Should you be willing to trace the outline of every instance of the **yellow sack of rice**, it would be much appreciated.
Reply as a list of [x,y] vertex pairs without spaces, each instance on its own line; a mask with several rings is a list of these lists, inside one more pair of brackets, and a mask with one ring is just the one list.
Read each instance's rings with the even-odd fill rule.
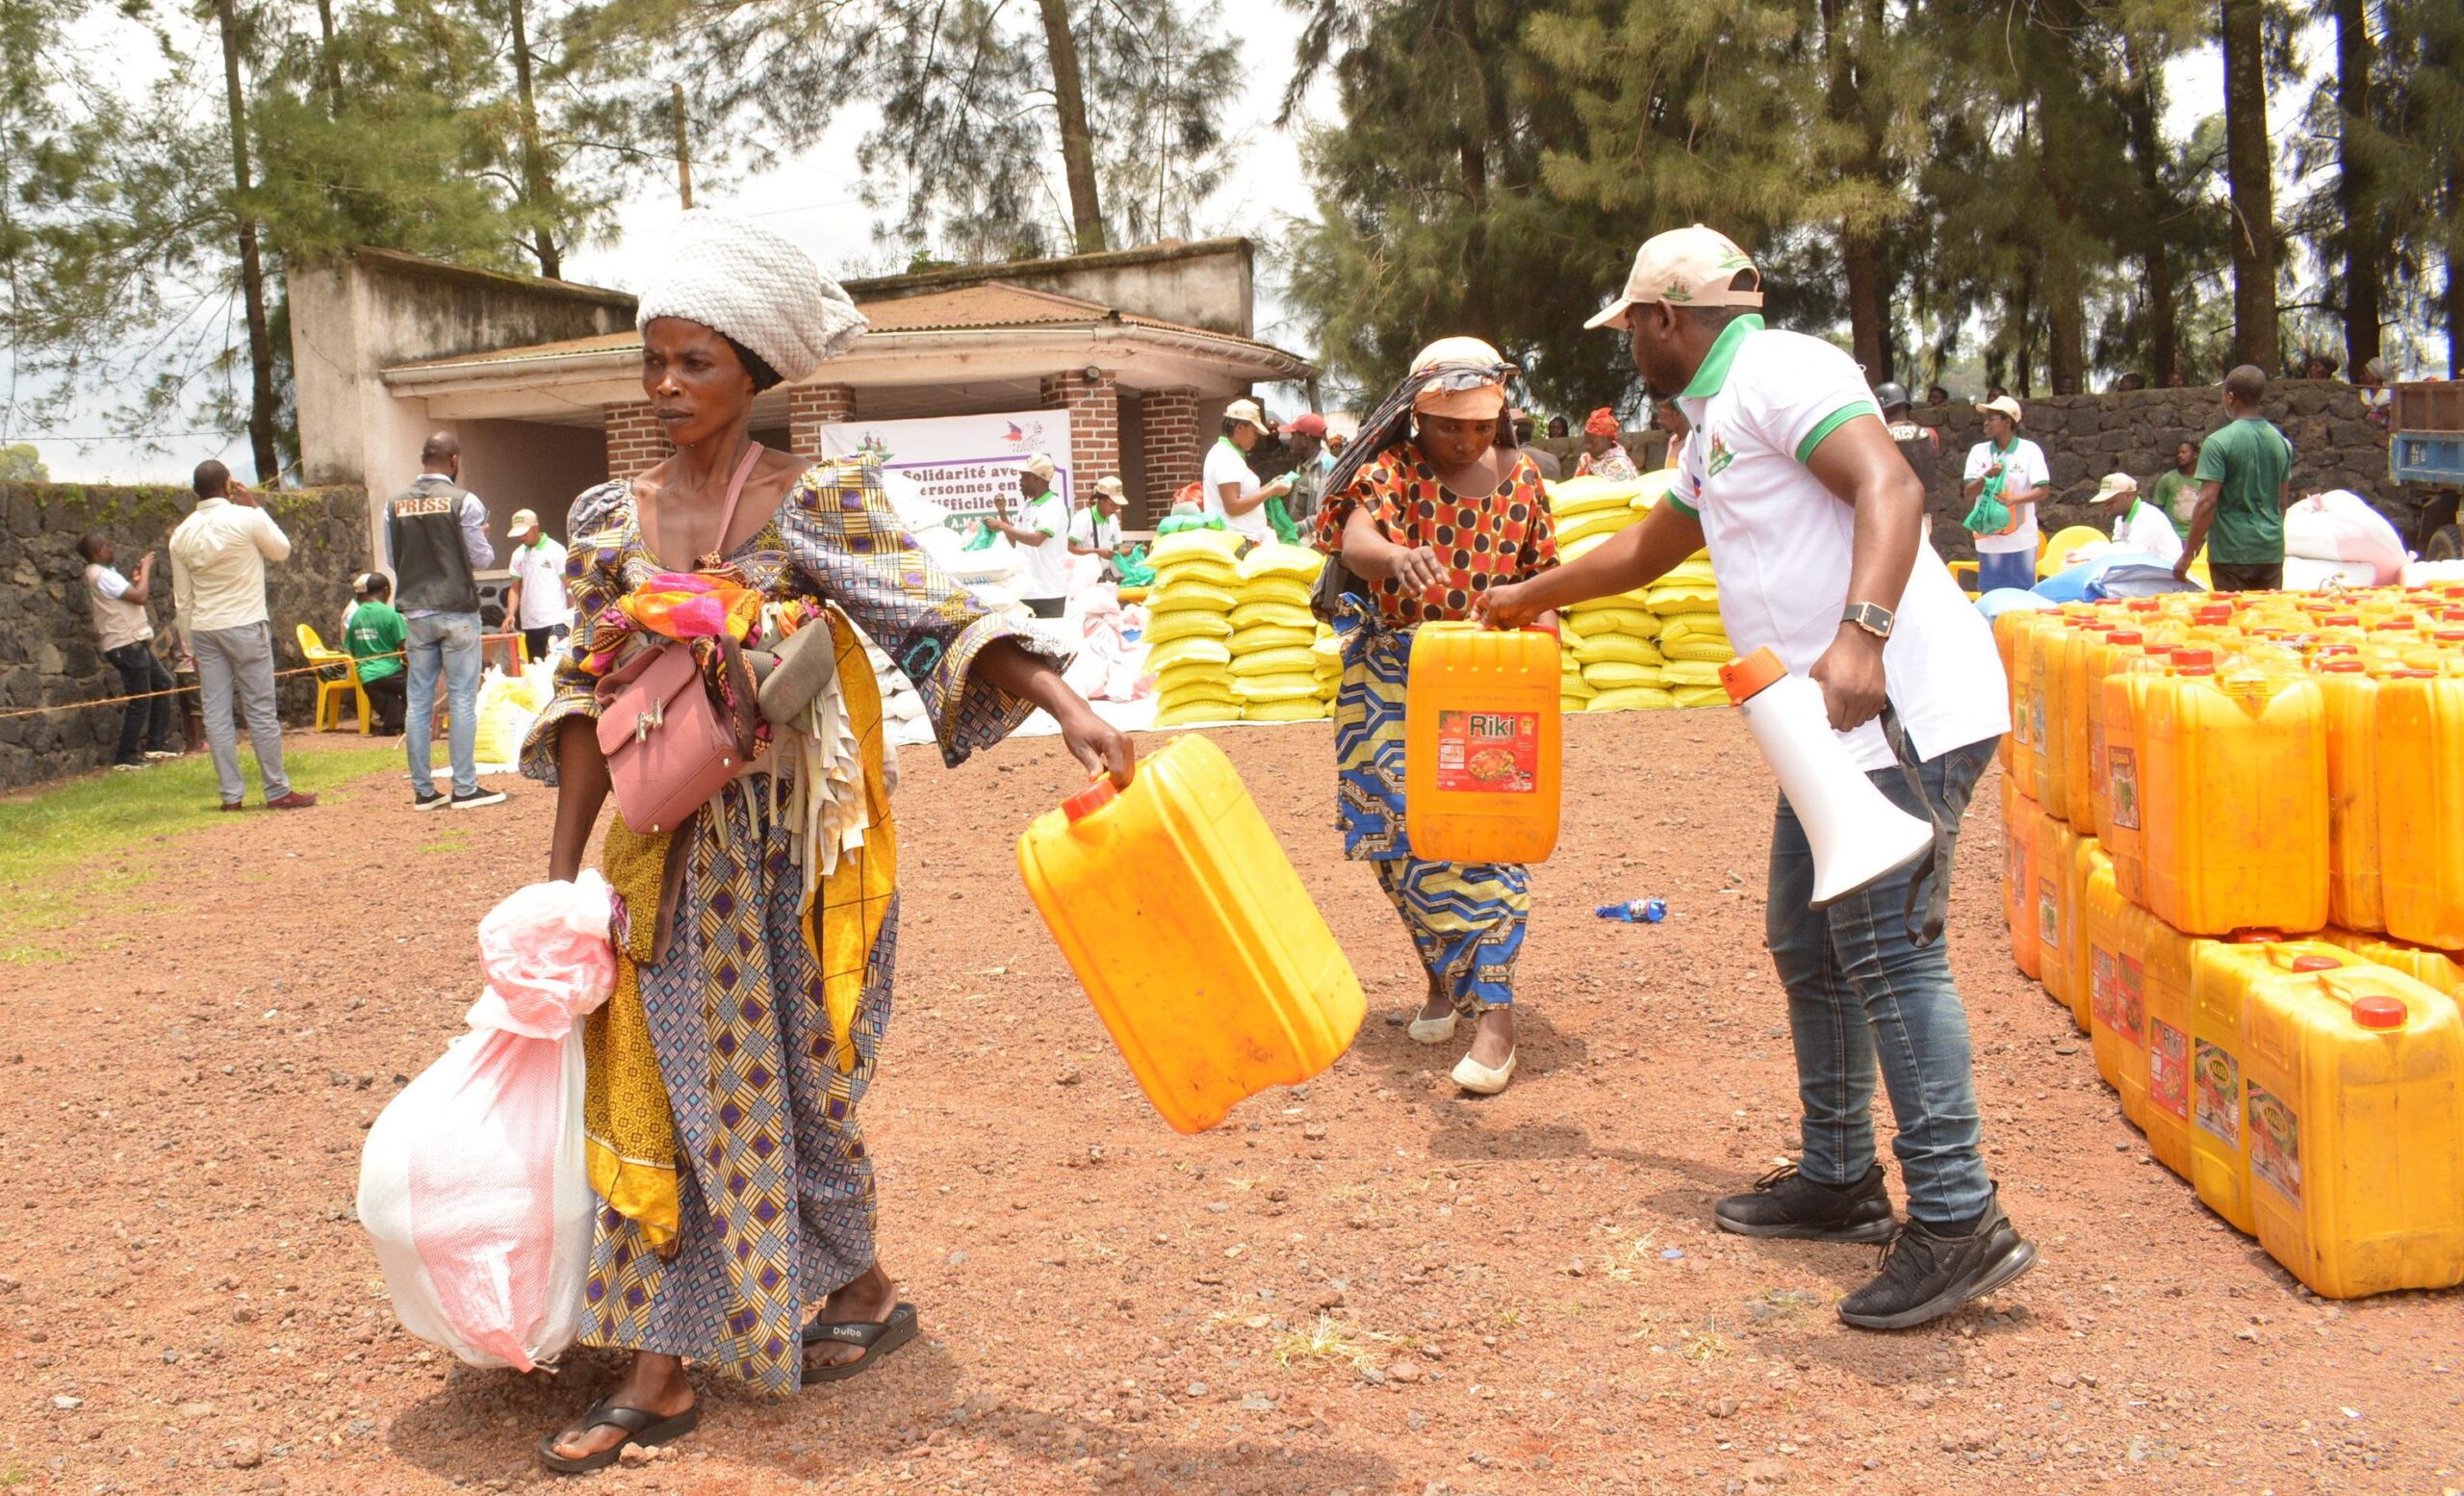
[[1223,612],[1191,609],[1150,615],[1150,621],[1142,637],[1151,645],[1158,645],[1178,638],[1195,636],[1228,640],[1235,632],[1231,620]]
[[1716,662],[1672,659],[1660,668],[1661,680],[1673,689],[1682,687],[1720,687],[1719,666]]
[[1237,630],[1230,640],[1230,648],[1235,655],[1245,655],[1281,648],[1310,649],[1316,643],[1315,635],[1309,631],[1290,626],[1267,624]]
[[1681,708],[1720,707],[1730,705],[1730,699],[1724,687],[1717,686],[1706,687],[1695,686],[1676,689],[1673,693],[1676,706]]
[[1290,701],[1319,702],[1321,691],[1314,676],[1286,674],[1273,676],[1240,678],[1234,682],[1235,690],[1244,707]]
[[1187,529],[1158,538],[1148,552],[1146,563],[1163,573],[1176,563],[1198,558],[1211,559],[1227,567],[1235,565],[1242,537],[1228,530],[1205,529]]
[[1230,665],[1234,654],[1221,638],[1199,635],[1184,635],[1151,647],[1147,657],[1147,669],[1160,675],[1177,665],[1201,665],[1222,672]]
[[1210,694],[1228,700],[1237,699],[1232,678],[1225,666],[1205,664],[1181,664],[1157,674],[1157,692],[1160,699]]
[[1230,607],[1229,618],[1235,631],[1265,625],[1308,629],[1313,629],[1317,621],[1305,605],[1280,601],[1243,602]]
[[1672,693],[1662,688],[1645,685],[1601,692],[1590,700],[1585,709],[1593,712],[1633,709],[1669,709],[1680,704]]
[[1631,508],[1640,511],[1645,511],[1655,506],[1675,488],[1679,474],[1674,469],[1660,468],[1644,473],[1636,482],[1637,491],[1631,502]]
[[1663,659],[1662,652],[1650,641],[1613,633],[1593,636],[1583,640],[1574,651],[1575,658],[1583,665],[1604,661],[1617,660],[1643,665],[1659,665]]
[[1599,693],[1598,688],[1588,682],[1577,671],[1570,671],[1560,674],[1560,701],[1570,698],[1586,700]]
[[1289,675],[1309,677],[1314,681],[1316,670],[1315,657],[1305,648],[1288,647],[1239,655],[1231,662],[1231,673],[1237,679]]
[[1558,523],[1556,534],[1559,545],[1578,543],[1585,539],[1612,534],[1636,523],[1640,516],[1630,508],[1622,506],[1580,515]]
[[1313,694],[1309,697],[1245,703],[1240,710],[1244,721],[1274,722],[1293,722],[1323,719],[1327,713],[1324,703]]
[[1660,637],[1666,642],[1695,637],[1714,637],[1725,638],[1727,634],[1724,620],[1715,610],[1669,614],[1663,618]]
[[1270,603],[1293,606],[1306,611],[1310,597],[1310,585],[1290,577],[1269,577],[1242,580],[1233,593],[1236,606],[1256,603]]
[[1561,523],[1575,516],[1601,511],[1630,508],[1634,499],[1646,491],[1647,479],[1612,479],[1596,476],[1582,476],[1546,484],[1545,491],[1553,515]]
[[1241,720],[1244,710],[1238,703],[1212,699],[1201,699],[1159,707],[1154,722],[1157,727],[1168,727],[1235,722]]
[[[1590,535],[1571,543],[1560,541],[1559,557],[1561,564],[1575,561],[1606,541],[1606,535]],[[1639,588],[1592,601],[1594,605],[1600,606],[1628,606],[1642,608],[1646,607],[1647,588]]]
[[1330,628],[1321,624],[1310,646],[1322,668],[1340,671],[1342,663],[1342,653],[1341,642]]
[[1698,582],[1707,586],[1715,584],[1715,576],[1706,552],[1699,552],[1671,569],[1656,580],[1656,585],[1674,585]]
[[1649,588],[1645,606],[1652,611],[1663,616],[1691,613],[1716,613],[1718,603],[1716,588],[1712,583],[1690,581],[1672,583],[1664,580]]
[[1229,589],[1204,580],[1171,580],[1159,587],[1147,606],[1150,618],[1185,611],[1205,611],[1229,614],[1238,602],[1235,593]]
[[1325,558],[1313,548],[1270,540],[1256,546],[1237,563],[1243,582],[1278,578],[1296,580],[1306,585],[1315,581]]
[[1620,633],[1638,638],[1651,638],[1660,634],[1662,624],[1659,616],[1643,607],[1619,606],[1612,602],[1576,604],[1566,615],[1569,625],[1585,637],[1603,633]]
[[1661,651],[1664,658],[1675,661],[1706,662],[1715,665],[1736,658],[1733,645],[1723,635],[1701,635],[1697,634],[1672,643],[1662,640]]
[[1583,679],[1598,690],[1610,690],[1621,686],[1656,685],[1663,684],[1665,667],[1645,665],[1616,660],[1609,660],[1585,665],[1582,671]]

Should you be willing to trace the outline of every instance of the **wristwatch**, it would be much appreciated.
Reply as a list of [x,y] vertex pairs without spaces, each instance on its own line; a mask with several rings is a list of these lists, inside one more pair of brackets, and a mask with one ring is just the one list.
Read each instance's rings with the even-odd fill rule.
[[1880,639],[1887,640],[1891,633],[1895,619],[1892,611],[1870,602],[1850,604],[1842,614],[1842,622],[1850,623]]

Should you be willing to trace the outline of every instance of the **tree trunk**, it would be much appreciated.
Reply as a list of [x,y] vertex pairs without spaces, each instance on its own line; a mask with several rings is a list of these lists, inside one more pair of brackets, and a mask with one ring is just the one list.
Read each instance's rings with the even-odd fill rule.
[[2354,132],[2373,120],[2371,86],[2376,52],[2369,32],[2369,0],[2332,0],[2337,40],[2339,127],[2337,199],[2343,221],[2339,237],[2344,261],[2347,375],[2357,380],[2365,364],[2379,355],[2382,314],[2382,275],[2387,256],[2381,208],[2368,153],[2355,148]]
[[1065,0],[1040,0],[1056,98],[1066,184],[1070,198],[1077,253],[1098,252],[1107,248],[1093,152],[1093,145],[1075,39],[1070,31]]
[[273,363],[257,222],[254,216],[248,141],[242,79],[239,31],[234,0],[216,0],[226,84],[226,102],[234,175],[233,212],[236,227],[251,387],[248,426],[256,482],[266,486],[280,480],[280,466],[275,447],[276,402]]
[[[2445,308],[2448,342],[2448,378],[2464,380],[2464,235],[2450,221],[2446,253]],[[2464,154],[2451,149],[2446,183],[2446,200],[2450,205],[2464,204]]]
[[321,40],[320,55],[320,74],[329,118],[339,118],[342,108],[343,86],[338,56],[335,49],[336,36],[332,0],[317,0]]
[[2178,296],[2168,237],[2180,208],[2168,194],[2163,179],[2164,146],[2160,130],[2161,79],[2157,64],[2148,57],[2145,36],[2134,32],[2125,39],[2124,58],[2131,85],[2121,99],[2129,146],[2139,177],[2141,201],[2130,229],[2141,264],[2147,313],[2148,376],[2153,387],[2166,388],[2180,369]]
[[2224,61],[2226,154],[2232,217],[2231,233],[2235,316],[2234,359],[2274,374],[2280,370],[2271,150],[2268,130],[2263,46],[2263,0],[2221,0],[2221,38]]
[[524,0],[509,0],[512,47],[518,93],[521,162],[525,206],[531,219],[532,246],[542,277],[561,280],[561,254],[547,218],[552,193],[540,142],[534,94],[531,53],[527,42]]
[[2031,260],[2022,268],[2014,309],[2013,325],[2016,332],[2014,359],[2013,393],[2021,400],[2033,399],[2033,325],[2038,262]]
[[1463,267],[1464,317],[1469,334],[1495,345],[1501,339],[1486,256],[1486,219],[1489,202],[1488,127],[1497,94],[1480,62],[1483,56],[1474,0],[1453,0],[1452,16],[1456,44],[1474,64],[1462,74],[1482,91],[1480,99],[1459,101],[1456,116],[1458,174],[1468,212]]
[[[1852,219],[1841,220],[1840,232],[1853,355],[1872,383],[1891,378],[1883,327],[1884,314],[1878,245],[1872,229]],[[1821,0],[1823,49],[1828,76],[1826,111],[1835,123],[1853,128],[1857,122],[1860,94],[1845,29],[1845,0]],[[1850,160],[1840,164],[1841,176],[1870,175],[1871,155],[1861,149]]]

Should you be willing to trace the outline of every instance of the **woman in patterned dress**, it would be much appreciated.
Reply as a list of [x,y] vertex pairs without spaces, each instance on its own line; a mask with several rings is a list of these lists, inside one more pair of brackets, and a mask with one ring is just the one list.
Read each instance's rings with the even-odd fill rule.
[[[612,1463],[628,1442],[665,1442],[699,1421],[684,1360],[713,1361],[773,1395],[865,1370],[916,1330],[875,1253],[872,1165],[855,1119],[888,1016],[895,950],[895,850],[877,690],[852,622],[900,664],[924,700],[948,764],[1001,739],[1039,706],[1052,713],[1080,761],[1128,783],[1131,745],[1064,684],[1044,643],[984,611],[933,568],[897,521],[870,460],[807,460],[757,448],[748,430],[754,395],[839,352],[864,326],[853,305],[796,246],[764,229],[700,212],[687,216],[667,273],[640,298],[644,392],[677,451],[646,474],[588,490],[573,505],[568,574],[578,610],[575,643],[557,668],[558,692],[525,748],[525,772],[559,786],[551,876],[573,878],[610,787],[592,686],[654,611],[642,604],[688,565],[706,582],[757,592],[762,618],[745,644],[768,646],[785,626],[828,628],[839,666],[838,725],[862,764],[830,820],[783,811],[821,782],[798,734],[766,745],[767,773],[736,778],[682,827],[652,835],[613,818],[603,862],[623,903],[617,993],[588,1028],[590,1173],[601,1202],[587,1284],[584,1341],[634,1352],[621,1381],[576,1422],[541,1442],[542,1463],[568,1474]],[[752,457],[739,506],[721,534],[729,480]],[[826,857],[815,844],[814,824],[836,825]]]
[[1475,1023],[1474,1041],[1452,1074],[1459,1086],[1481,1095],[1504,1090],[1516,1067],[1511,986],[1528,907],[1527,868],[1519,864],[1449,864],[1415,858],[1404,826],[1404,702],[1412,631],[1423,621],[1468,619],[1474,600],[1491,587],[1525,580],[1555,562],[1553,526],[1537,469],[1520,450],[1496,445],[1511,366],[1488,344],[1450,337],[1423,349],[1406,379],[1372,417],[1327,481],[1315,540],[1358,579],[1339,605],[1334,626],[1343,642],[1345,667],[1335,711],[1339,779],[1338,812],[1347,859],[1369,862],[1410,934],[1428,976],[1427,996],[1408,1033],[1421,1044],[1445,1044],[1465,1017]]

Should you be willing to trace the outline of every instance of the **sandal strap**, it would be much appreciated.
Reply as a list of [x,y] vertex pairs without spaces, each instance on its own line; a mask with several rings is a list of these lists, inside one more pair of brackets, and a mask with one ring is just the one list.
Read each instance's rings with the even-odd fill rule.
[[806,1344],[828,1343],[847,1344],[868,1349],[880,1339],[890,1328],[889,1322],[819,1322],[807,1327],[804,1337]]
[[664,1414],[641,1407],[619,1406],[603,1401],[590,1407],[582,1427],[585,1432],[601,1427],[616,1427],[629,1433],[635,1433],[682,1414]]

